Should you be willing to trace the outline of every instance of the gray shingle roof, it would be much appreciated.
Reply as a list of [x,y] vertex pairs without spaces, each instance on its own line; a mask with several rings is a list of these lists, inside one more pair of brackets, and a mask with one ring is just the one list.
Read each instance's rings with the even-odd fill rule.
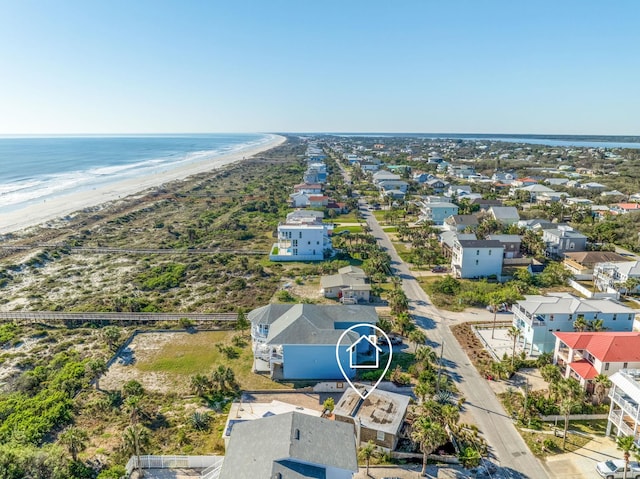
[[463,248],[502,248],[501,242],[496,240],[457,240]]
[[[343,329],[336,329],[336,323],[363,323],[376,324],[378,319],[375,308],[369,306],[349,305],[325,305],[299,304],[289,305],[271,304],[249,313],[248,318],[253,324],[270,324],[267,343],[275,345],[290,344],[325,344],[335,345],[342,334]],[[342,340],[350,343],[359,337],[353,330]]]
[[281,472],[283,479],[293,479],[304,478],[323,479],[322,471],[328,467],[354,472],[358,471],[355,438],[353,425],[307,415],[296,412],[293,412],[236,424],[232,431],[219,479],[271,479],[276,472]]

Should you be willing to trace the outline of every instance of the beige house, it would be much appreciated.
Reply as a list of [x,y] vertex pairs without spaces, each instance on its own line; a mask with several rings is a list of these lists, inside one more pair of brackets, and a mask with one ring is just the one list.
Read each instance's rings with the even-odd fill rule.
[[[336,421],[352,424],[355,429],[357,445],[365,445],[370,440],[378,447],[388,451],[393,451],[396,447],[400,437],[404,437],[404,421],[410,398],[407,396],[378,389],[373,390],[364,400],[354,389],[349,388],[337,402],[333,412]],[[363,395],[372,386],[356,385]]]
[[367,277],[362,269],[352,266],[347,266],[339,269],[337,274],[334,275],[322,276],[320,281],[323,295],[328,298],[339,298],[341,301],[354,303],[361,302],[369,302],[370,298],[371,285],[367,283]]

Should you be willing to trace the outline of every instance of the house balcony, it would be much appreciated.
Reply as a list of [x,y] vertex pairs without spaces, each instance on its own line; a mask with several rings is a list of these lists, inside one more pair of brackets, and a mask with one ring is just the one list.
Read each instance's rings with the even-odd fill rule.
[[609,398],[625,412],[629,416],[636,419],[640,418],[640,406],[629,398],[628,396],[619,394],[612,389],[609,394]]

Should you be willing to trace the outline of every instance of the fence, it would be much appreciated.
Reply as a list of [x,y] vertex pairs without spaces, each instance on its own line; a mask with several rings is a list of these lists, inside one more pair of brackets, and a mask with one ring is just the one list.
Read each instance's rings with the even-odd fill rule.
[[[140,465],[142,469],[171,469],[176,468],[199,469],[203,469],[203,475],[206,471],[209,475],[208,479],[215,478],[210,473],[215,471],[217,467],[221,466],[224,456],[192,456],[180,455],[168,456],[140,455]],[[128,477],[138,466],[138,457],[132,456],[127,463],[125,467]]]
[[615,299],[619,299],[619,293],[592,292],[584,286],[580,284],[573,280],[569,280],[568,283],[569,285],[587,298],[600,299],[610,298]]
[[[599,420],[608,418],[608,414],[573,414],[568,416],[570,421],[575,420]],[[549,415],[547,416],[542,416],[540,418],[543,422],[547,422],[564,421],[564,415]]]

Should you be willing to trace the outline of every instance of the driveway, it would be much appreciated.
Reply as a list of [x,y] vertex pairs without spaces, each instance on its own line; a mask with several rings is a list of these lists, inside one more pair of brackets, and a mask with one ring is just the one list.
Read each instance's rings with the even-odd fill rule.
[[465,411],[473,415],[474,420],[490,446],[490,454],[509,477],[541,479],[549,477],[545,469],[535,456],[531,453],[520,435],[513,426],[511,420],[502,407],[485,379],[481,378],[466,355],[458,345],[450,329],[451,325],[457,322],[431,304],[428,297],[406,265],[397,254],[395,249],[375,218],[369,211],[364,211],[363,216],[380,245],[391,255],[393,273],[402,279],[402,286],[410,302],[411,313],[418,324],[427,334],[429,344],[437,351],[443,350],[443,363],[461,393],[466,398]]
[[567,479],[600,478],[595,469],[596,463],[611,459],[622,459],[622,452],[617,450],[615,441],[611,438],[605,437],[596,437],[582,448],[572,453],[568,453],[548,458],[546,462],[546,466],[551,477],[560,477]]

